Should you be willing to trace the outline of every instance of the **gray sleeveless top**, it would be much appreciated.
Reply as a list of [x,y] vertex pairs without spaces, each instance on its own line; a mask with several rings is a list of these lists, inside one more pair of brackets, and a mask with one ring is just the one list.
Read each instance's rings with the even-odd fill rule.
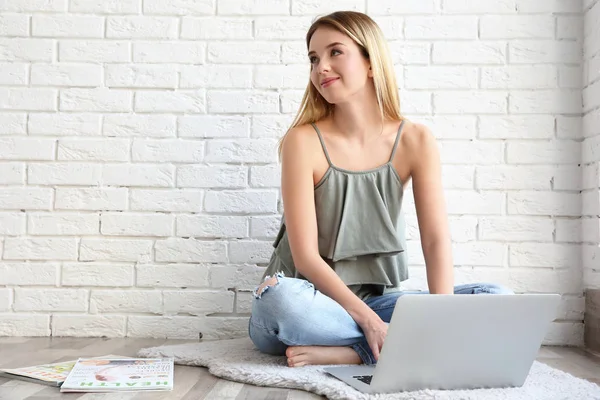
[[[315,185],[314,192],[318,230],[318,247],[321,257],[331,266],[346,285],[362,299],[399,289],[400,283],[408,278],[404,216],[401,210],[403,195],[403,185],[392,163],[398,144],[404,121],[401,122],[390,157],[386,164],[376,168],[360,171],[351,171],[337,167],[332,163],[326,148],[322,135],[316,125],[312,124],[317,133],[329,166],[323,178]],[[278,234],[273,244],[274,249],[263,278],[282,271],[286,276],[306,279],[296,270],[289,245],[286,229],[284,212]]]

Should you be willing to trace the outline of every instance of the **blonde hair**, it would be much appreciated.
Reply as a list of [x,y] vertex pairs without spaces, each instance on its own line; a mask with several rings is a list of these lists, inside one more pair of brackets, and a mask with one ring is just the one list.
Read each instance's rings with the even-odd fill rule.
[[[322,26],[332,28],[350,37],[359,47],[364,57],[370,61],[377,101],[382,119],[402,120],[396,77],[388,46],[381,30],[374,20],[365,14],[353,11],[339,11],[321,17],[313,22],[306,35],[306,45],[308,50],[313,33]],[[306,124],[316,122],[323,118],[330,116],[333,112],[334,105],[329,103],[322,97],[309,79],[297,114],[289,129],[279,141],[279,155],[281,156],[283,142],[288,132],[295,127]]]

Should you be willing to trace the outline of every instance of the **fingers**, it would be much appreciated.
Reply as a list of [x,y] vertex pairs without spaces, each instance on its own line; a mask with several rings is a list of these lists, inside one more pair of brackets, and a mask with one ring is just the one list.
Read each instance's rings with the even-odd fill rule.
[[372,350],[375,360],[376,361],[378,361],[379,357],[379,343],[375,342],[376,343],[371,343],[370,346]]

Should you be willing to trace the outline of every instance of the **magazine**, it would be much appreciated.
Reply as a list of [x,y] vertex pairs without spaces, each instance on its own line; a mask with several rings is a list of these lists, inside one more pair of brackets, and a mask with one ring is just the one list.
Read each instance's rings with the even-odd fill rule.
[[61,387],[60,392],[104,392],[127,391],[168,391],[173,389],[173,381],[174,359],[170,358],[155,359],[137,358],[113,358],[109,359],[79,358]]
[[[55,363],[18,368],[8,369],[0,369],[0,377],[26,381],[59,387],[64,381],[75,364],[76,364],[77,360],[72,360]],[[115,358],[119,356],[110,355],[98,358]]]
[[76,362],[77,360],[58,363],[39,365],[35,366],[11,369],[0,369],[0,377],[27,381],[44,384],[57,387],[61,385]]

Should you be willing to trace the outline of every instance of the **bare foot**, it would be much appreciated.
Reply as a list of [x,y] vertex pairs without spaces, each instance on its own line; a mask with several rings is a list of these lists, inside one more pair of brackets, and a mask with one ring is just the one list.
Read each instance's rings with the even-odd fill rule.
[[307,346],[289,346],[286,351],[286,355],[288,359],[288,366],[293,367],[298,367],[308,365],[350,364],[361,364],[362,361],[358,354],[350,347]]

